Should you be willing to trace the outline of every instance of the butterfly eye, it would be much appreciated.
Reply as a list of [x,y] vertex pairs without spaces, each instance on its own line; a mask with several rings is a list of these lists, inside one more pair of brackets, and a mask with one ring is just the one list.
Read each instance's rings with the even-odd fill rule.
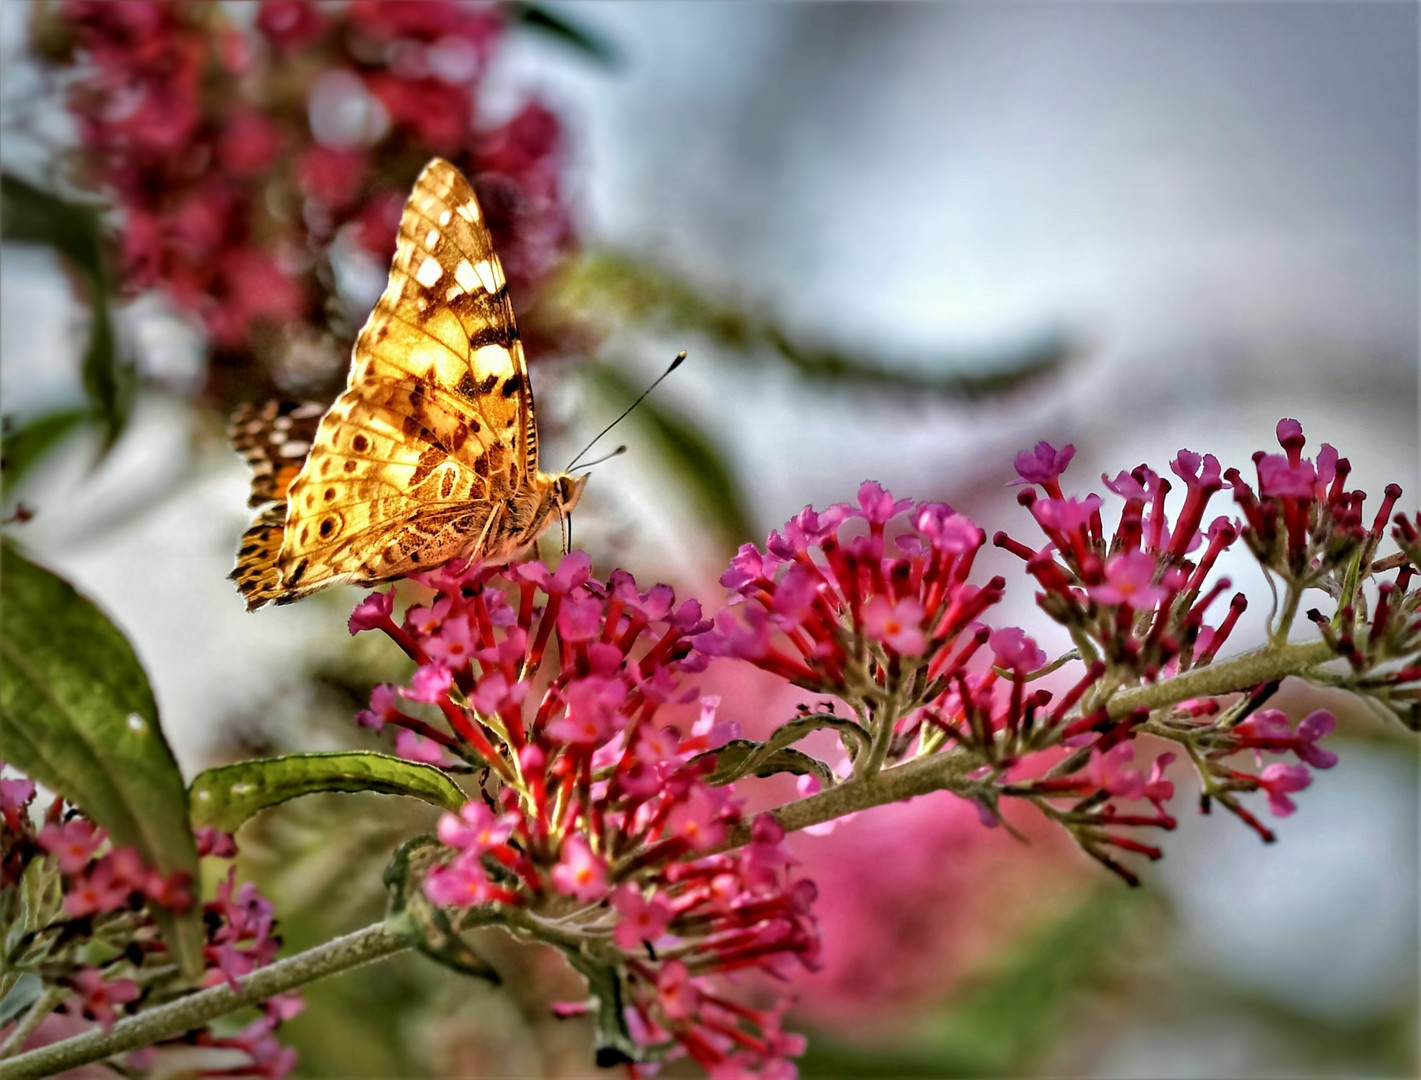
[[565,505],[571,500],[573,492],[573,480],[569,477],[560,477],[557,483],[558,487],[559,502]]

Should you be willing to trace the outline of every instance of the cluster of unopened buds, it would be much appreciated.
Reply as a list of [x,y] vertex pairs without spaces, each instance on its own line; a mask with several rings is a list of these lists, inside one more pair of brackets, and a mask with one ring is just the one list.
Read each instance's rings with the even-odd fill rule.
[[482,774],[478,797],[438,824],[442,850],[423,868],[423,897],[447,910],[497,907],[505,926],[563,950],[605,1009],[609,998],[624,1005],[601,1030],[600,1062],[687,1055],[711,1072],[728,1075],[766,1068],[799,1050],[800,1040],[781,1031],[778,1009],[758,1010],[729,997],[723,975],[755,969],[777,976],[815,961],[819,941],[810,912],[814,886],[793,878],[781,827],[767,815],[754,820],[734,852],[722,852],[741,820],[736,801],[725,787],[712,785],[717,749],[738,733],[715,720],[715,702],[699,700],[699,717],[686,731],[660,718],[698,702],[683,677],[705,666],[691,644],[708,627],[695,600],[677,606],[669,586],[640,591],[630,575],[616,571],[605,584],[591,577],[588,556],[574,551],[552,573],[537,561],[498,569],[452,566],[418,577],[435,595],[394,621],[394,591],[373,594],[351,617],[351,630],[379,629],[393,639],[418,665],[407,687],[377,687],[362,724],[397,729],[396,747],[406,757]]
[[[184,912],[193,905],[192,884],[182,872],[166,876],[144,864],[136,849],[113,845],[104,831],[58,798],[49,803],[38,826],[30,811],[36,799],[35,783],[23,777],[0,778],[0,817],[4,817],[0,853],[0,923],[10,931],[4,942],[7,971],[39,973],[75,1023],[107,1029],[150,1003],[165,1000],[182,986],[153,912]],[[239,978],[273,961],[280,946],[273,907],[250,882],[237,886],[233,867],[203,907],[203,985],[227,984],[237,989]],[[278,1080],[295,1068],[296,1053],[278,1042],[274,1031],[303,1007],[299,995],[283,994],[266,1000],[260,1017],[236,1034],[219,1034],[205,1026],[172,1041],[172,1045],[227,1051],[219,1063],[195,1068],[194,1076],[258,1076]],[[198,854],[231,860],[237,852],[231,835],[204,828],[197,833]],[[131,1067],[147,1069],[157,1064],[165,1042],[128,1056]],[[17,1049],[32,1032],[19,1027],[6,1033],[7,1049]]]

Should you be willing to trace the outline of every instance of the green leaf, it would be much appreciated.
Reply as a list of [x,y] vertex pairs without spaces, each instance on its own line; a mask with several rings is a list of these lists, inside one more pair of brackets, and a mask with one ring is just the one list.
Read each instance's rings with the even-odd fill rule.
[[0,1026],[6,1025],[26,1010],[39,999],[43,991],[43,981],[34,973],[22,973],[0,1001]]
[[817,778],[824,790],[837,783],[831,770],[821,761],[799,750],[784,748],[765,753],[762,744],[750,740],[738,739],[696,757],[716,757],[716,766],[706,779],[712,785],[726,784],[750,773],[758,777],[765,777],[783,772],[799,775],[809,774]]
[[666,269],[614,251],[599,251],[568,261],[549,293],[549,319],[592,324],[605,334],[635,323],[661,331],[698,332],[726,349],[726,360],[761,365],[768,359],[779,361],[804,378],[867,393],[920,397],[925,394],[953,400],[973,400],[1005,394],[1064,367],[1079,351],[1073,336],[1051,330],[989,354],[955,354],[945,349],[916,358],[877,358],[800,341],[769,319],[754,314],[745,306],[710,294]]
[[51,450],[60,444],[90,417],[89,409],[70,408],[39,415],[5,434],[0,444],[0,483],[6,493],[12,492],[29,470]]
[[136,388],[136,369],[120,355],[112,323],[110,297],[114,290],[105,266],[103,224],[96,206],[74,204],[42,190],[11,174],[0,175],[0,233],[5,240],[39,244],[53,248],[82,277],[92,315],[89,340],[82,366],[82,384],[96,418],[102,423],[106,449],[112,446],[126,426]]
[[496,969],[470,946],[453,927],[446,912],[429,901],[423,893],[424,876],[445,847],[433,836],[419,836],[403,843],[395,852],[383,875],[383,881],[389,896],[385,925],[393,933],[430,959],[455,972],[499,984],[502,980]]
[[[658,460],[673,473],[707,517],[718,525],[723,543],[732,551],[756,535],[742,490],[717,447],[689,419],[647,398],[630,414],[655,443]],[[605,365],[596,365],[591,370],[592,376],[601,391],[612,401],[624,403],[635,399],[639,391],[620,371]]]
[[125,429],[130,415],[137,385],[136,368],[120,358],[113,326],[108,294],[103,284],[96,284],[90,294],[91,317],[90,336],[82,367],[83,387],[104,434],[104,451],[110,449]]
[[508,5],[513,18],[528,28],[539,31],[604,66],[610,68],[618,65],[620,59],[615,49],[607,40],[596,35],[543,4],[528,2],[516,2]]
[[94,278],[101,277],[101,226],[97,208],[68,202],[34,186],[14,175],[7,173],[0,177],[0,235],[4,240],[40,244],[53,248],[76,267]]
[[[149,681],[130,645],[112,621],[67,582],[19,555],[8,542],[0,545],[0,732],[7,761],[74,804],[108,831],[115,844],[134,847],[147,864],[167,875],[181,870],[197,880],[198,858],[188,821],[187,790],[161,728]],[[182,971],[191,978],[202,971],[201,907],[195,904],[179,915],[157,906],[152,910]]]
[[408,761],[387,754],[365,751],[295,753],[273,758],[246,761],[205,770],[194,779],[189,792],[193,827],[212,826],[231,833],[259,811],[300,796],[326,792],[373,792],[414,797],[447,810],[458,811],[469,799],[444,772],[430,765]]

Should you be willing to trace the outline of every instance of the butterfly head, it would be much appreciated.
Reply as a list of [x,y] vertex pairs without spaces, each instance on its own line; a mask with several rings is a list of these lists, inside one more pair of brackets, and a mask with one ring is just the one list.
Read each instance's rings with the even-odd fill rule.
[[569,473],[558,473],[551,476],[554,512],[562,516],[570,514],[579,501],[590,474],[586,473],[576,477]]

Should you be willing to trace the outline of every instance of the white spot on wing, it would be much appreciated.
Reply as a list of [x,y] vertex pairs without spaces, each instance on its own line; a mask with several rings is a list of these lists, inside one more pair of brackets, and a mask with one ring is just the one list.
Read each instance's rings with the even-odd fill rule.
[[485,291],[491,295],[496,294],[503,284],[503,277],[501,266],[495,258],[479,262],[474,268]]
[[443,272],[437,260],[431,257],[426,257],[416,273],[416,280],[423,286],[427,288],[432,287],[440,278]]
[[445,301],[450,302],[456,299],[467,291],[459,285],[455,284],[450,286],[445,295]]
[[477,350],[473,359],[473,371],[480,376],[494,375],[502,380],[515,373],[512,356],[508,349],[501,345],[491,344]]
[[425,238],[425,246],[429,249],[433,249],[436,245],[440,235],[438,229],[430,229]]
[[441,226],[447,226],[451,220],[452,216],[450,209],[445,209],[440,213],[438,221]]
[[480,221],[480,210],[478,205],[474,200],[470,200],[460,205],[457,209],[457,213],[466,220],[472,223]]
[[[479,285],[480,279],[467,259],[459,261],[455,271],[455,278],[464,291],[472,292]],[[486,265],[481,262],[480,266]]]

